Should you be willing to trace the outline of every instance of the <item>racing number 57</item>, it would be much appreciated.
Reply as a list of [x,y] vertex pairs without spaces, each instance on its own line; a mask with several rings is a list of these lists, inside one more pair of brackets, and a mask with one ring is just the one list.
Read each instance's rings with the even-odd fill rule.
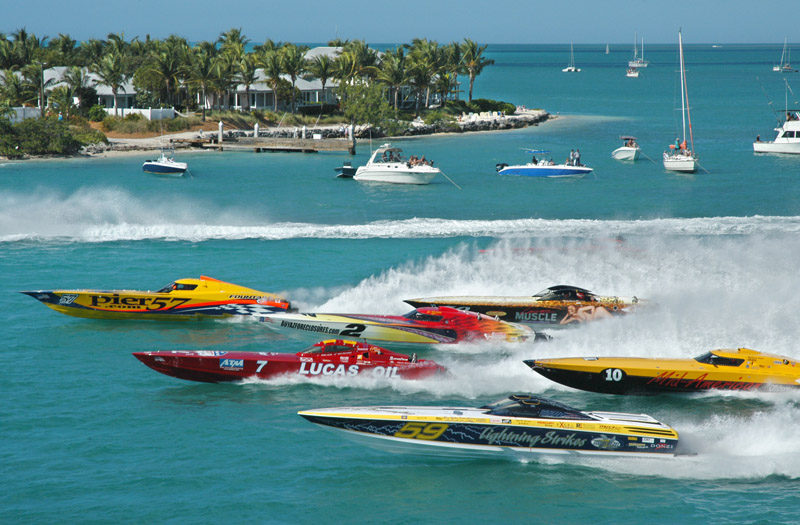
[[448,427],[448,425],[443,423],[432,423],[408,422],[395,433],[393,437],[397,437],[411,439],[434,440],[440,437]]

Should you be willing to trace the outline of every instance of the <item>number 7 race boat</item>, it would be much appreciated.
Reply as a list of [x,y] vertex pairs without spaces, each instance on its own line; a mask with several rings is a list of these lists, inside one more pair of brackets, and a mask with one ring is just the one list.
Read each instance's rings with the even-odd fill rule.
[[527,326],[502,321],[474,312],[465,312],[454,308],[443,307],[439,308],[420,308],[401,316],[351,314],[279,313],[262,316],[261,320],[279,329],[285,328],[322,335],[399,343],[442,344],[492,339],[515,341],[550,339],[544,334],[538,334]]
[[187,351],[171,351],[137,352],[132,355],[149,367],[164,374],[182,379],[206,382],[222,382],[242,380],[246,378],[271,379],[282,376],[290,377],[325,378],[364,376],[387,378],[417,379],[444,372],[444,368],[434,362],[398,353],[363,342],[344,340],[325,340],[317,343],[296,354],[284,354],[271,352]]
[[290,310],[290,302],[276,295],[225,282],[202,275],[199,279],[189,278],[176,280],[157,291],[115,290],[78,290],[26,291],[20,292],[35,298],[56,311],[77,317],[111,319],[145,319],[168,320],[207,318],[221,318],[239,315],[261,315],[272,312]]
[[386,406],[331,408],[300,411],[299,415],[313,423],[343,431],[354,437],[370,437],[373,445],[391,449],[412,447],[429,453],[470,455],[507,454],[518,456],[545,453],[556,454],[611,455],[654,457],[675,455],[679,435],[675,430],[647,415],[609,412],[584,412],[565,405],[529,394],[515,394],[498,402],[478,408],[455,407]]
[[554,381],[574,388],[595,392],[615,394],[651,394],[663,392],[696,392],[715,389],[748,391],[755,390],[781,391],[800,387],[800,362],[781,356],[763,353],[745,348],[734,350],[714,350],[692,359],[671,359],[592,357],[526,360],[526,364],[540,374]]

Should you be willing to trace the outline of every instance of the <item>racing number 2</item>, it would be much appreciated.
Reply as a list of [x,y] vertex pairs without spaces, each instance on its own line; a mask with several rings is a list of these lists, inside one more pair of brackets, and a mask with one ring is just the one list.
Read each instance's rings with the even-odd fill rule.
[[341,336],[360,337],[361,333],[366,329],[366,325],[352,323],[346,325],[344,330],[340,331],[339,335]]
[[395,433],[393,437],[397,437],[411,439],[434,440],[440,437],[448,427],[448,425],[443,423],[432,423],[408,422]]

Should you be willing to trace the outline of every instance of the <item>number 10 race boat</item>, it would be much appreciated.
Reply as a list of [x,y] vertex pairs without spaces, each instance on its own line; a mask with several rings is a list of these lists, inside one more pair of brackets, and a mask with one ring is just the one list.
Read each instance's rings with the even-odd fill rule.
[[27,291],[21,292],[40,301],[54,310],[75,317],[110,319],[143,319],[172,320],[206,318],[221,318],[239,315],[261,315],[272,312],[290,310],[291,306],[288,301],[276,295],[225,282],[202,275],[199,279],[189,278],[177,280],[156,291],[116,290],[77,290]]
[[354,437],[369,437],[372,445],[391,449],[412,447],[429,453],[467,455],[508,454],[517,456],[545,453],[554,454],[614,455],[654,457],[675,455],[679,436],[675,430],[647,415],[609,412],[584,412],[565,405],[529,394],[517,394],[481,408],[396,406],[331,408],[300,411],[299,415],[314,423],[343,431]]

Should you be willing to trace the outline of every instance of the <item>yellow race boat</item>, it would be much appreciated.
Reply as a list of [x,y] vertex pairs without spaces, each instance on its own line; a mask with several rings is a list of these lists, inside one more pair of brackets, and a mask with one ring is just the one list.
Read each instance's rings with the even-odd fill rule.
[[715,389],[747,391],[756,390],[779,391],[800,387],[800,362],[786,357],[764,353],[745,348],[714,350],[692,359],[625,358],[617,357],[591,357],[526,360],[525,363],[538,373],[554,381],[574,388],[595,392],[617,394],[651,394],[663,392],[695,392]]
[[52,309],[65,314],[78,317],[106,319],[146,319],[165,320],[211,318],[217,319],[239,315],[263,315],[280,311],[285,312],[291,309],[290,302],[277,295],[225,282],[202,275],[199,279],[193,278],[179,279],[156,291],[116,290],[79,290],[25,291],[21,292],[37,299]]

